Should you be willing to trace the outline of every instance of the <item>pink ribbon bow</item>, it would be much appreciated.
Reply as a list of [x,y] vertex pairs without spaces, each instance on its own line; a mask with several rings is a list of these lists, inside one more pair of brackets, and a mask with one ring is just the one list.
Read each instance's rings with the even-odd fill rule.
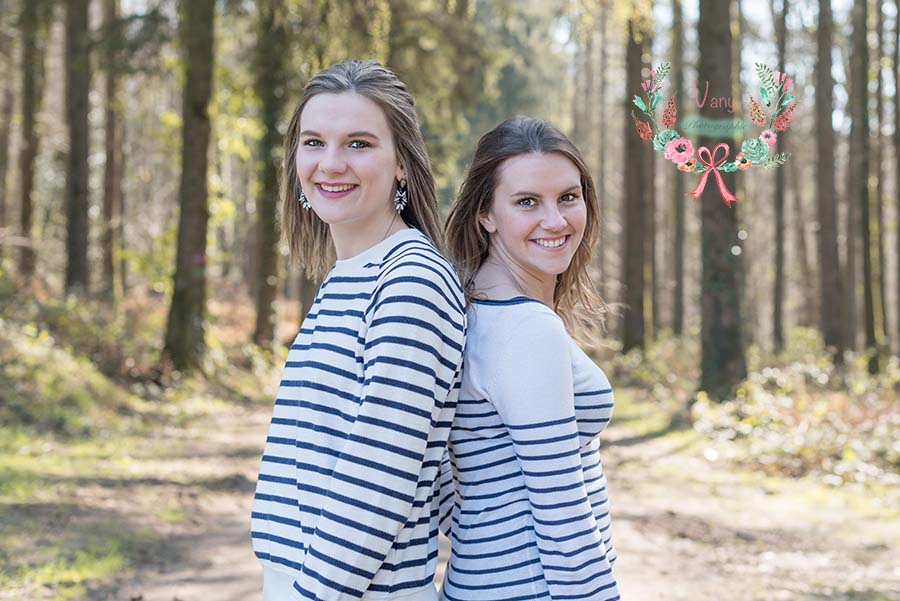
[[[728,157],[730,153],[728,144],[724,143],[720,143],[715,147],[711,154],[707,147],[700,147],[697,153],[699,160],[709,168],[702,173],[701,178],[694,190],[686,194],[696,200],[703,192],[710,172],[715,173],[720,194],[728,207],[731,208],[731,202],[739,200],[728,189],[724,182],[720,173],[716,167],[724,162]],[[716,160],[715,157],[720,148],[724,148],[725,154],[721,159]],[[706,153],[706,158],[702,157],[704,152]]]

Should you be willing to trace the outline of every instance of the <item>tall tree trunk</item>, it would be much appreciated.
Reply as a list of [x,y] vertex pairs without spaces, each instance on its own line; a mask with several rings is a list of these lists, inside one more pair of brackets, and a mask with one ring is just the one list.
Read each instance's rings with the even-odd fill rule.
[[[625,150],[626,160],[624,170],[625,190],[622,213],[624,217],[622,273],[621,280],[625,287],[624,300],[626,307],[623,324],[623,353],[636,347],[643,349],[645,345],[644,296],[644,287],[646,203],[646,191],[645,174],[642,167],[645,163],[646,143],[637,136],[629,119],[625,134]],[[641,39],[644,34],[642,17],[633,15],[628,22],[628,35],[626,51],[626,114],[631,114],[633,107],[631,99],[641,85],[642,51]]]
[[257,310],[255,331],[253,338],[258,345],[269,347],[273,341],[275,316],[274,305],[277,291],[279,230],[276,218],[279,192],[278,185],[278,166],[280,162],[281,135],[277,127],[284,111],[286,81],[288,77],[286,55],[282,50],[290,45],[286,13],[282,0],[266,0],[258,6],[257,71],[256,87],[261,103],[261,113],[264,131],[260,144],[260,159],[262,166],[260,192],[257,202],[259,268],[257,272],[256,290]]
[[35,163],[39,150],[39,138],[36,132],[35,122],[42,100],[44,87],[46,42],[52,11],[52,5],[49,0],[30,0],[22,3],[22,11],[20,15],[20,25],[22,32],[22,115],[20,157],[20,230],[23,241],[19,257],[18,272],[26,281],[33,277],[35,271],[36,257],[33,235],[33,205],[34,171]]
[[583,112],[583,100],[586,95],[586,91],[584,83],[585,63],[585,18],[583,14],[576,14],[572,20],[572,40],[574,44],[574,51],[573,60],[574,72],[579,75],[574,78],[571,109],[572,124],[570,128],[572,142],[581,149],[585,148],[587,132],[582,126]]
[[[675,336],[682,336],[684,329],[684,296],[685,260],[684,256],[685,236],[685,180],[676,172],[673,183],[672,201],[675,213],[675,225],[673,254],[674,260],[674,275],[675,279],[673,305],[673,332]],[[682,5],[681,0],[673,0],[672,55],[672,93],[685,111],[687,98],[684,92],[684,31]]]
[[656,191],[657,163],[657,154],[651,145],[646,145],[647,183],[646,238],[647,246],[646,251],[648,262],[646,266],[647,276],[650,285],[648,297],[646,303],[650,309],[650,339],[654,341],[658,338],[660,327],[658,276],[656,253],[657,245],[657,229],[656,225],[657,213]]
[[[701,238],[702,272],[701,301],[702,315],[701,338],[702,349],[701,388],[715,399],[725,399],[732,393],[733,389],[747,374],[741,331],[741,315],[737,276],[740,270],[741,255],[731,253],[733,241],[737,239],[737,224],[735,211],[723,202],[717,186],[709,183],[701,196]],[[698,80],[708,82],[712,94],[726,95],[732,88],[731,58],[732,40],[730,25],[730,0],[700,0],[698,29],[699,47]],[[734,139],[717,139],[704,136],[700,138],[700,146],[711,148],[723,141],[733,148]],[[700,110],[703,116],[711,118],[721,117],[720,112],[708,103]],[[733,174],[722,173],[725,184],[732,190],[735,178]]]
[[876,26],[877,30],[876,71],[876,79],[877,83],[876,94],[877,129],[874,138],[875,147],[873,152],[875,183],[875,219],[873,223],[877,232],[876,242],[877,248],[877,272],[878,293],[876,297],[880,310],[877,314],[879,322],[876,327],[877,336],[887,347],[889,334],[887,301],[884,204],[885,203],[883,159],[884,153],[884,101],[882,59],[884,55],[884,25],[883,0],[875,0],[874,5],[877,11]]
[[[757,301],[764,294],[755,287],[748,289],[746,284],[747,274],[753,270],[754,253],[744,252],[747,244],[741,243],[742,253],[737,274],[738,295],[745,310],[742,328],[743,343],[745,348],[755,341],[757,323],[762,312]],[[734,75],[732,85],[732,98],[741,98],[744,93],[742,86],[742,62],[743,36],[747,26],[742,0],[734,0],[731,11],[732,18],[731,26],[732,36],[732,71]],[[736,176],[733,191],[737,198],[745,198],[747,189],[747,178]],[[739,203],[733,206],[737,223],[742,225],[748,221],[744,214],[746,208]],[[734,107],[734,111],[730,116],[735,119],[741,119],[745,117],[741,103],[737,102]]]
[[[121,109],[118,94],[118,65],[115,44],[108,44],[106,48],[105,115],[105,160],[103,198],[103,230],[102,237],[103,283],[102,294],[105,300],[116,307],[122,296],[121,278],[119,273],[120,263],[119,259],[121,240],[118,235],[120,217],[119,213],[122,177],[121,166]],[[104,28],[111,32],[119,16],[118,0],[103,0],[103,14]]]
[[[900,222],[900,0],[896,0],[895,5],[895,19],[893,65],[895,90],[894,99],[894,141],[895,177],[894,182],[895,202],[895,218]],[[900,356],[900,231],[897,231],[896,244],[897,291],[898,301],[894,306],[898,308],[896,323],[896,335],[898,350]]]
[[595,99],[595,84],[594,75],[595,69],[594,56],[595,52],[594,47],[595,32],[594,27],[594,15],[589,15],[589,26],[585,33],[584,75],[585,85],[585,92],[582,97],[581,122],[574,125],[584,130],[581,149],[584,156],[589,165],[593,163],[591,159],[594,148],[593,140],[595,131],[594,125]]
[[[656,255],[656,239],[657,235],[656,220],[657,215],[656,198],[657,154],[652,145],[645,143],[646,185],[646,213],[645,234],[647,262],[645,266],[646,274],[646,279],[649,283],[649,288],[645,302],[645,307],[649,307],[649,315],[645,316],[650,322],[650,340],[656,340],[659,332],[659,302]],[[647,69],[652,69],[652,25],[648,25],[642,41],[643,55],[647,57],[649,61],[645,65]]]
[[805,327],[814,327],[816,316],[818,312],[818,306],[814,274],[809,259],[806,228],[808,222],[805,213],[800,174],[797,161],[791,161],[789,165],[791,198],[793,199],[794,219],[796,226],[796,238],[797,260],[801,274],[802,294],[805,309],[798,317],[798,325]]
[[[775,273],[773,299],[773,345],[776,353],[782,352],[785,346],[784,329],[785,267],[785,169],[777,169],[775,175],[774,203],[775,221]],[[785,72],[785,58],[787,35],[786,23],[788,8],[788,0],[781,0],[781,10],[776,14],[774,0],[770,0],[773,15],[776,19],[776,31],[778,55],[778,70]],[[784,152],[784,138],[787,132],[781,132],[777,140],[776,152]]]
[[6,17],[6,4],[4,0],[0,5],[0,51],[0,61],[2,61],[2,80],[8,82],[4,87],[0,103],[0,264],[1,266],[6,244],[5,239],[9,234],[8,229],[8,186],[10,138],[14,99],[12,82],[15,74],[15,66],[13,40]]
[[89,0],[69,0],[66,4],[65,66],[66,78],[66,117],[69,141],[66,182],[67,230],[67,257],[65,281],[66,293],[87,293],[89,283],[88,250],[89,211],[88,178],[89,131],[88,126],[90,81],[89,30]]
[[[858,159],[853,153],[855,147],[852,134],[849,138],[849,157],[845,180],[846,220],[845,226],[846,250],[845,264],[846,282],[846,329],[846,347],[850,350],[858,350],[859,346],[858,326],[859,310],[858,300],[859,232],[859,200],[856,196],[857,184],[856,169],[860,167]],[[853,71],[856,61],[852,57],[852,49],[848,43],[844,58],[844,72],[849,74],[844,80],[849,101],[847,109],[853,121],[853,110],[856,96],[853,90]]]
[[[600,245],[596,255],[596,259],[599,271],[599,293],[603,299],[607,300],[607,277],[608,271],[606,258],[609,246],[607,237],[610,230],[606,227],[607,217],[605,160],[606,156],[606,128],[601,126],[598,130],[597,143],[596,186],[598,193],[598,197],[600,220]],[[607,59],[607,19],[608,9],[604,0],[600,7],[599,25],[600,39],[598,106],[602,115],[606,105],[607,83],[606,72],[608,68]]]
[[850,155],[851,193],[847,201],[860,207],[861,247],[863,263],[863,273],[865,349],[869,357],[868,364],[869,372],[875,374],[878,370],[878,356],[875,337],[872,256],[873,250],[871,236],[869,178],[870,169],[869,154],[869,116],[867,104],[868,94],[867,86],[869,67],[869,56],[867,38],[868,1],[855,2],[852,11],[853,31],[850,81],[851,79],[851,92],[849,96],[852,118],[850,137]]
[[[120,183],[118,198],[116,237],[119,243],[119,250],[118,271],[120,283],[118,285],[122,292],[123,297],[128,293],[128,283],[127,260],[125,256],[126,242],[125,230],[126,214],[126,202],[124,188]],[[120,121],[120,132],[119,145],[117,151],[119,157],[118,174],[120,182],[124,181],[124,175],[127,171],[126,164],[126,156],[124,151],[127,133],[125,120]]]
[[817,126],[816,143],[816,190],[818,222],[817,245],[819,270],[820,326],[825,344],[832,356],[835,363],[842,364],[846,338],[842,327],[845,322],[845,301],[844,280],[840,266],[837,239],[837,201],[835,192],[834,153],[835,136],[832,123],[834,82],[831,74],[832,64],[833,28],[831,0],[819,0],[819,14],[817,32],[817,48],[815,109]]
[[206,286],[206,249],[209,217],[208,204],[207,176],[210,129],[209,105],[212,89],[214,13],[214,0],[183,0],[180,4],[180,35],[185,54],[186,74],[183,94],[182,167],[179,191],[180,210],[174,291],[168,317],[163,357],[170,359],[177,369],[185,369],[198,366],[205,352]]

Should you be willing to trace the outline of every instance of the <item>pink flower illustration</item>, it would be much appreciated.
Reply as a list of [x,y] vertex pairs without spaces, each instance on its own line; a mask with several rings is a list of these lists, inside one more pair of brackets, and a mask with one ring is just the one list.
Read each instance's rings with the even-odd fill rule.
[[684,163],[694,155],[694,150],[689,140],[685,138],[677,138],[667,143],[664,148],[664,157],[674,163],[679,164]]
[[793,82],[794,81],[790,78],[787,78],[784,85],[784,89],[787,90],[790,88]]
[[777,134],[770,129],[768,129],[763,131],[760,137],[769,147],[775,146],[777,139]]

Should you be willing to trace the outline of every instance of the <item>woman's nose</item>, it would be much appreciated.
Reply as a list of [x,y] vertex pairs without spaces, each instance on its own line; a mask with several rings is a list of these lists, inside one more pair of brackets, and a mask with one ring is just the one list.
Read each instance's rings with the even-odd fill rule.
[[323,154],[320,159],[319,164],[319,168],[322,172],[331,173],[338,173],[343,172],[346,168],[346,161],[340,148],[331,147],[325,149]]
[[546,206],[541,222],[541,226],[545,229],[551,231],[556,231],[564,229],[567,225],[567,221],[560,211],[556,204],[551,204]]

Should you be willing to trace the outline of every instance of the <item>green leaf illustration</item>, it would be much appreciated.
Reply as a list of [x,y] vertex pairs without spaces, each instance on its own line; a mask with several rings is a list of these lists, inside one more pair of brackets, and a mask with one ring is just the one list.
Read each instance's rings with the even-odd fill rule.
[[773,169],[778,167],[782,165],[790,158],[791,154],[789,153],[779,153],[773,155],[767,159],[763,166],[767,169]]
[[656,108],[662,97],[662,94],[659,92],[654,92],[651,96],[650,110],[654,110]]
[[788,94],[781,103],[779,107],[781,109],[782,109],[789,105],[795,98],[793,95]]
[[671,66],[670,62],[664,62],[657,67],[656,72],[656,81],[659,82],[663,81],[667,76],[670,70]]
[[771,102],[769,94],[766,88],[764,87],[760,87],[759,90],[762,98],[767,107],[771,106]]
[[634,98],[633,103],[644,112],[647,112],[647,108],[644,102],[639,96],[635,95]]
[[[767,94],[763,96],[775,97],[777,89],[775,82],[774,73],[772,69],[766,65],[760,63],[756,63],[756,72],[762,86],[767,92]],[[770,101],[766,100],[767,106],[770,106]]]

